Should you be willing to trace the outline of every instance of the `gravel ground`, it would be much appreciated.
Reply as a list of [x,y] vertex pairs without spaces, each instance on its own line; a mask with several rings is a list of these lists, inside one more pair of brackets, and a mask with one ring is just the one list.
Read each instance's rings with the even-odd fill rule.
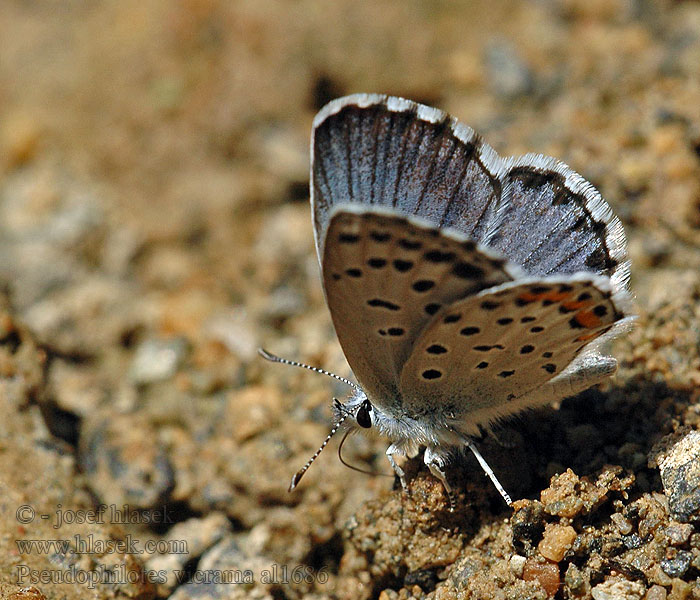
[[[608,0],[421,2],[214,0],[32,3],[10,0],[0,3],[0,366],[0,597],[17,599],[74,598],[446,599],[451,598],[657,600],[700,597],[700,258],[700,3],[692,1]],[[308,140],[313,114],[331,98],[356,91],[392,93],[438,106],[472,126],[502,155],[538,152],[558,157],[595,184],[620,217],[628,234],[638,324],[611,347],[621,366],[611,381],[554,407],[517,418],[479,446],[517,502],[509,510],[468,455],[450,472],[459,497],[453,513],[440,485],[416,459],[406,464],[411,496],[403,495],[390,478],[348,471],[329,448],[290,495],[287,482],[329,432],[331,397],[346,394],[345,387],[301,371],[263,362],[256,353],[257,346],[347,375],[321,291],[308,202]],[[385,443],[354,435],[344,449],[347,461],[386,474]]]

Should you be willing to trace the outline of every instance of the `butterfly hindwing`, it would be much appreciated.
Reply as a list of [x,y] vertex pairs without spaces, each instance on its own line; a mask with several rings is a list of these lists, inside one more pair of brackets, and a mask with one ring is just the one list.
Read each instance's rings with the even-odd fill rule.
[[614,288],[626,287],[629,276],[629,266],[627,261],[625,236],[620,222],[594,187],[564,164],[551,158],[538,155],[526,155],[512,161],[503,182],[504,194],[504,218],[489,245],[502,252],[532,276],[548,276],[554,274],[571,274],[582,271],[600,274],[611,278]]
[[397,399],[400,373],[421,331],[446,305],[490,287],[513,279],[519,272],[499,255],[486,250],[459,233],[430,227],[419,221],[379,208],[366,208],[360,211],[349,205],[337,210],[331,218],[326,238],[322,263],[323,280],[328,304],[339,340],[349,363],[359,381],[372,400],[380,405]]
[[400,386],[405,408],[409,413],[430,407],[452,406],[458,420],[465,420],[468,428],[514,412],[508,405],[521,409],[516,400],[561,374],[587,346],[624,318],[625,295],[615,295],[607,278],[584,274],[571,277],[557,277],[508,283],[455,302],[427,326],[416,341],[414,349],[403,369]]

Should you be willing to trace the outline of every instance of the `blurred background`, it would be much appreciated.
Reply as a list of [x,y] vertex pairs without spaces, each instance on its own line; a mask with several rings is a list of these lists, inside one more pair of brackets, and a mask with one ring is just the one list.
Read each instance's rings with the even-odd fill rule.
[[[288,482],[330,429],[330,398],[347,393],[340,385],[258,359],[257,347],[348,375],[323,301],[308,204],[308,142],[313,115],[327,100],[350,93],[379,91],[441,107],[475,129],[503,156],[534,152],[557,156],[593,183],[620,216],[628,235],[640,326],[614,348],[623,366],[614,384],[583,399],[585,419],[575,405],[519,431],[516,451],[485,450],[514,493],[536,499],[550,477],[571,467],[579,475],[592,475],[609,463],[636,474],[639,495],[662,490],[656,471],[647,467],[646,454],[655,439],[681,425],[692,426],[698,376],[700,196],[700,3],[693,1],[650,0],[296,1],[291,0],[63,2],[2,1],[0,11],[0,397],[3,409],[0,485],[3,491],[0,593],[22,597],[189,597],[195,587],[212,597],[402,597],[457,593],[448,568],[469,554],[488,566],[473,538],[508,515],[474,469],[460,514],[433,521],[418,506],[404,522],[389,509],[382,522],[372,511],[389,501],[392,480],[345,470],[329,447],[294,494],[286,493]],[[157,552],[31,553],[18,548],[16,540],[86,537],[166,542]],[[28,503],[40,514],[100,505],[127,507],[132,523],[17,522],[16,507]],[[89,588],[19,578],[19,566],[60,574],[77,565],[89,572],[137,573]],[[384,444],[355,436],[345,447],[350,462],[385,473]],[[205,569],[251,569],[255,582],[225,587],[196,579]],[[262,584],[260,573],[273,565],[304,566],[300,581]],[[490,538],[501,550],[485,552],[507,560],[508,534],[495,529]],[[435,503],[442,492],[426,476],[424,493]],[[174,552],[167,540],[187,540],[187,554]],[[534,440],[544,427],[552,428],[547,440]],[[528,590],[547,590],[537,577]],[[157,509],[167,514],[144,522]]]

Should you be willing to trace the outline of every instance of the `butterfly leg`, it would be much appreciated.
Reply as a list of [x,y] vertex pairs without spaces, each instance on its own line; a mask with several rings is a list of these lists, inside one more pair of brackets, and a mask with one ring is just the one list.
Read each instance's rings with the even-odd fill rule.
[[448,483],[444,469],[445,461],[444,457],[436,453],[429,447],[427,447],[424,454],[424,462],[431,472],[442,484],[448,497],[450,505],[450,512],[453,512],[456,506],[455,497],[451,487]]
[[491,468],[488,464],[472,441],[468,439],[465,439],[465,443],[472,452],[482,468],[484,472],[491,480],[493,484],[499,492],[508,506],[511,506],[512,502],[511,498],[502,485]]
[[403,456],[404,452],[395,444],[392,444],[387,448],[386,453],[387,457],[395,473],[398,477],[400,481],[402,487],[404,491],[408,493],[408,487],[406,482],[405,473],[403,469],[399,466],[394,457],[394,455],[398,454]]

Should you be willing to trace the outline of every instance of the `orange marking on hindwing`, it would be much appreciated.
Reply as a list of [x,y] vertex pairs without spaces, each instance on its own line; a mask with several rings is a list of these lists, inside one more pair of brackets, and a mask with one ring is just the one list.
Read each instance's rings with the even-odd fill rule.
[[574,301],[572,302],[563,302],[562,305],[566,310],[571,311],[578,310],[587,306],[591,304],[591,301]]
[[577,342],[586,342],[595,338],[599,336],[598,331],[594,333],[579,336],[574,340]]
[[532,302],[544,300],[549,300],[553,302],[561,302],[567,299],[571,294],[567,292],[550,291],[537,294],[529,292],[525,292],[519,295],[517,298],[525,302]]
[[596,328],[601,326],[602,322],[600,318],[595,315],[592,311],[588,310],[582,310],[575,314],[574,318],[581,326],[590,329]]

